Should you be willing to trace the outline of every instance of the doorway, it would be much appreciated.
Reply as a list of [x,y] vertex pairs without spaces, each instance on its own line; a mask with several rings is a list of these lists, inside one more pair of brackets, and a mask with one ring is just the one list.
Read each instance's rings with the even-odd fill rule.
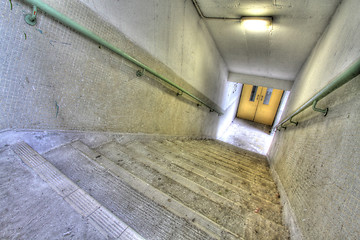
[[237,117],[271,126],[273,124],[274,120],[276,114],[284,91],[282,90],[252,85],[244,84],[237,113]]

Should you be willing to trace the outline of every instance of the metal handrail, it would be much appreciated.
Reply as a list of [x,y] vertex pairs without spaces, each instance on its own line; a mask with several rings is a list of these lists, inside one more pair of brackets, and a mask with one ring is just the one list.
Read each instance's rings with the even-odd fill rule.
[[[63,24],[67,26],[89,38],[101,45],[105,47],[128,60],[138,66],[142,69],[150,73],[175,88],[181,91],[181,96],[183,92],[184,93],[198,102],[210,109],[210,112],[217,112],[220,116],[224,113],[221,111],[219,111],[210,106],[200,99],[181,87],[165,77],[161,75],[151,68],[137,60],[111,44],[94,33],[72,20],[41,1],[39,0],[24,0],[28,3],[39,8],[46,13]],[[143,75],[138,71],[137,75],[139,76]]]
[[273,126],[273,130],[279,130],[279,128],[287,128],[283,126],[288,120],[292,123],[297,125],[297,122],[292,122],[292,118],[300,113],[310,106],[312,106],[314,111],[318,111],[324,113],[325,117],[329,109],[319,109],[315,107],[316,103],[322,99],[330,93],[337,89],[356,77],[356,76],[360,74],[360,59],[358,59],[348,68],[336,77],[333,81],[323,88],[307,101],[295,111],[287,117],[281,121],[274,127]]

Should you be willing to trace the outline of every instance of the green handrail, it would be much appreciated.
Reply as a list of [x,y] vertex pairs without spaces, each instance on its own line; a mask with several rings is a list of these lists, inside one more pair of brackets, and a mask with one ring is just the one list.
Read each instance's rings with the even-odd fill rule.
[[220,115],[223,115],[222,111],[218,111],[213,108],[200,99],[181,87],[165,77],[161,75],[151,68],[142,63],[111,44],[94,33],[62,14],[46,4],[39,0],[24,0],[28,3],[39,8],[46,13],[63,24],[67,26],[89,38],[101,45],[105,47],[133,63],[143,69],[172,86],[189,96],[210,109],[210,112],[216,112]]
[[[295,111],[287,117],[281,121],[274,127],[273,126],[273,130],[279,130],[279,128],[287,128],[283,126],[288,120],[292,123],[296,123],[297,122],[292,122],[292,118],[297,115],[303,111],[307,108],[311,106],[315,107],[316,103],[322,99],[330,93],[337,89],[356,77],[356,76],[360,74],[360,59],[359,59],[356,61],[348,68],[340,74],[331,82],[326,86],[323,88],[307,101]],[[318,109],[316,110],[326,114],[328,110],[324,110]]]

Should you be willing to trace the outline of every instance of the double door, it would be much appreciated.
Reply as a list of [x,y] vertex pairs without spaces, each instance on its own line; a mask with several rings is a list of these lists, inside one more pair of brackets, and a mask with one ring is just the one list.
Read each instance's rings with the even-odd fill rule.
[[258,86],[244,84],[237,113],[237,117],[260,123],[267,125],[272,125],[281,99],[283,94],[283,90],[276,89]]

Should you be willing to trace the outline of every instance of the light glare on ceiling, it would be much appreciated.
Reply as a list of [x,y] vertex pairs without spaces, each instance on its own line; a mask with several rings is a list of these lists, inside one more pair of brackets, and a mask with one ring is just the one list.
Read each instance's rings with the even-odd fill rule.
[[256,31],[262,31],[271,30],[272,26],[272,19],[268,17],[264,18],[266,17],[244,17],[240,19],[242,23],[247,30]]

